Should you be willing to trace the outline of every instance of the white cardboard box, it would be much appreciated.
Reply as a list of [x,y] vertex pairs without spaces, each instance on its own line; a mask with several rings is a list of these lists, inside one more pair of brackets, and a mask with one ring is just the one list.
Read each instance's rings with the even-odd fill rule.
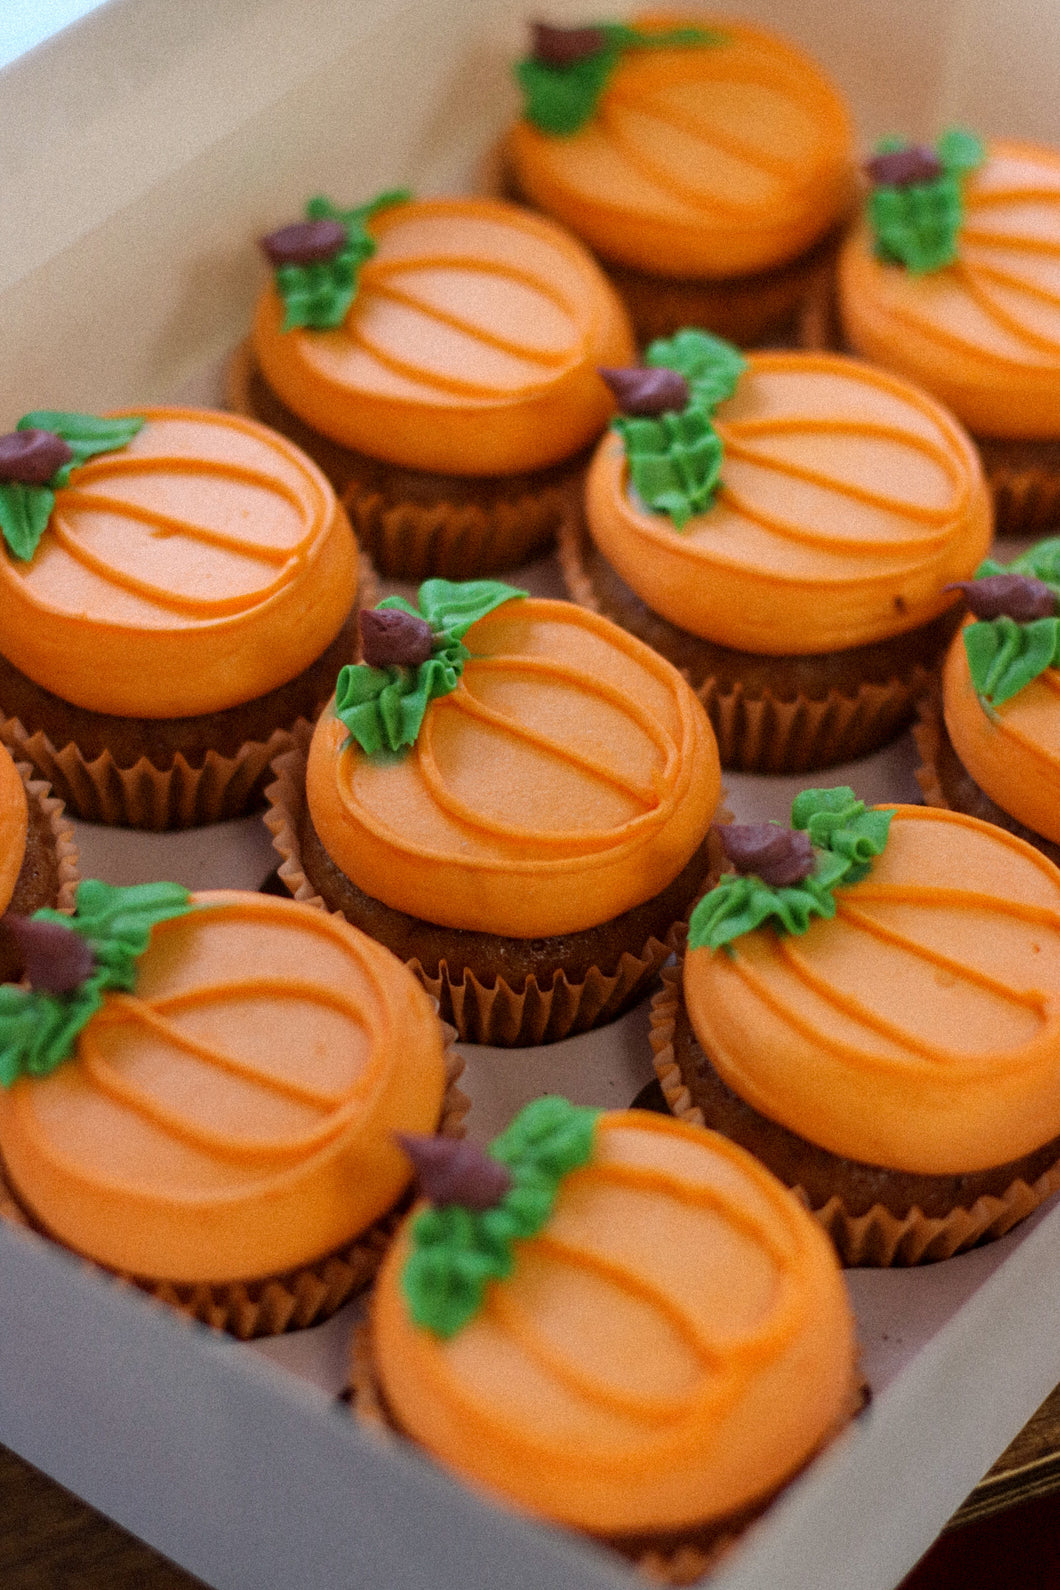
[[[313,190],[352,200],[403,180],[423,194],[473,185],[515,101],[506,66],[520,46],[522,8],[492,0],[189,0],[114,0],[0,75],[0,429],[31,407],[102,409],[193,394],[210,401],[223,359],[244,331],[262,272],[251,240],[296,213]],[[248,1348],[190,1326],[36,1237],[0,1228],[0,1439],[218,1589],[373,1590],[579,1590],[633,1582],[614,1556],[484,1504],[411,1450],[360,1433],[333,1396],[343,1383],[348,1314],[319,1329]],[[780,1500],[711,1581],[718,1590],[889,1590],[910,1567],[972,1485],[1060,1377],[1060,1208],[1049,1206],[1004,1241],[932,1268],[851,1274],[873,1406]],[[891,129],[926,135],[949,121],[1060,143],[1054,86],[1060,6],[984,0],[895,0],[884,10],[869,0],[758,0],[732,7],[784,30],[818,55],[853,99],[866,140]],[[522,1098],[551,1087],[586,1102],[625,1106],[649,1074],[644,1007],[602,1032],[534,1052],[468,1051],[475,1135],[490,1136]],[[85,872],[120,882],[169,875],[191,884],[257,886],[272,864],[264,833],[253,820],[180,837],[81,828]],[[916,797],[905,741],[847,773],[865,799]],[[743,819],[786,814],[796,781],[730,777],[730,804]],[[556,0],[551,17],[585,18],[576,0]],[[547,591],[557,576],[545,562],[530,577]]]

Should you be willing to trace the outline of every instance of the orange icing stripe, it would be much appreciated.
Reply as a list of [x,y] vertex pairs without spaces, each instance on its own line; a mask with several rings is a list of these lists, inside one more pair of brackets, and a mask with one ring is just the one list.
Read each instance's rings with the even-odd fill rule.
[[[853,1373],[853,1337],[835,1258],[801,1207],[751,1158],[709,1132],[653,1118],[645,1128],[625,1111],[599,1118],[596,1158],[563,1182],[552,1218],[540,1235],[516,1246],[514,1275],[489,1287],[484,1310],[448,1343],[411,1324],[399,1282],[407,1241],[401,1232],[381,1271],[373,1302],[374,1352],[387,1399],[402,1427],[458,1472],[534,1513],[599,1532],[676,1527],[732,1513],[794,1472],[838,1421]],[[552,1301],[585,1276],[608,1308],[607,1330],[570,1337],[557,1331]],[[651,1370],[645,1379],[634,1347],[622,1353],[623,1330],[651,1319]],[[637,1205],[613,1200],[631,1185],[645,1193]]]
[[[22,1079],[0,1097],[0,1147],[20,1195],[52,1234],[102,1263],[140,1275],[182,1281],[251,1279],[300,1266],[351,1240],[395,1201],[409,1179],[408,1161],[393,1141],[393,1132],[434,1130],[445,1084],[440,1028],[424,992],[396,958],[345,923],[289,901],[232,892],[193,896],[202,909],[158,926],[139,964],[137,993],[109,996],[81,1034],[75,1056],[46,1078]],[[202,1062],[189,1093],[172,1067],[174,1050]],[[247,1046],[252,1031],[268,1050]],[[247,1028],[247,1000],[258,1013]]]

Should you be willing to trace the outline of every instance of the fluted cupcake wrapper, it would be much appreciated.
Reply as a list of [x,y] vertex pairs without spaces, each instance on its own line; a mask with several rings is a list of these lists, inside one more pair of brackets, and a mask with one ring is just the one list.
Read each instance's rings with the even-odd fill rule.
[[52,793],[50,783],[34,776],[34,770],[27,762],[17,761],[15,765],[22,779],[31,808],[36,810],[49,833],[56,862],[58,878],[56,898],[48,903],[58,910],[73,911],[77,885],[80,877],[78,851],[73,829],[65,811],[64,802]]
[[[916,1206],[900,1216],[878,1204],[859,1216],[848,1212],[838,1194],[816,1207],[801,1185],[791,1189],[829,1235],[845,1266],[908,1266],[947,1258],[984,1240],[1002,1236],[1060,1187],[1060,1160],[1031,1184],[1017,1177],[1002,1194],[981,1196],[968,1209],[958,1206],[941,1216],[927,1216]],[[684,1081],[674,1051],[675,1022],[681,1001],[682,954],[687,931],[676,931],[671,940],[679,959],[662,971],[662,986],[652,1000],[650,1037],[655,1069],[669,1109],[676,1118],[705,1128],[707,1123]]]
[[[582,980],[572,982],[559,970],[545,987],[532,976],[517,990],[500,977],[486,985],[464,967],[453,971],[443,959],[436,974],[428,973],[416,958],[405,962],[439,1005],[443,1019],[451,1022],[462,1040],[504,1047],[528,1046],[555,1041],[611,1020],[645,991],[670,953],[667,945],[652,935],[638,952],[623,951],[613,969],[591,968]],[[332,910],[303,871],[300,831],[305,808],[305,770],[309,733],[299,732],[294,748],[274,760],[275,779],[265,792],[269,807],[264,818],[281,859],[278,874],[295,899],[326,911]]]
[[[717,740],[722,767],[735,771],[795,775],[863,757],[893,740],[905,728],[932,676],[916,662],[905,673],[881,683],[863,682],[846,691],[834,686],[820,699],[800,694],[787,701],[767,691],[751,693],[738,682],[730,689],[723,688],[714,677],[698,678],[682,667],[680,671],[705,707]],[[576,521],[566,521],[560,532],[558,551],[564,582],[572,600],[608,618],[615,618],[600,601],[581,553],[582,530]]]
[[[307,450],[333,483],[360,544],[383,577],[418,581],[431,576],[459,580],[488,575],[523,563],[547,549],[584,476],[586,458],[581,454],[565,469],[548,471],[539,484],[529,483],[523,492],[508,492],[502,477],[480,481],[481,500],[424,502],[400,495],[400,486],[389,499],[358,470],[356,453],[327,438],[317,438],[292,415],[294,439]],[[248,343],[235,353],[229,368],[226,395],[229,408],[270,425],[278,416],[265,411],[255,395],[261,378]]]
[[[86,1263],[124,1284],[132,1285],[193,1320],[227,1332],[241,1340],[270,1336],[323,1323],[373,1279],[411,1195],[409,1191],[394,1210],[387,1212],[349,1243],[315,1261],[283,1273],[252,1281],[219,1283],[178,1283],[148,1279],[110,1270],[86,1258]],[[457,1084],[465,1063],[453,1047],[454,1030],[444,1024],[446,1087],[437,1131],[449,1137],[463,1137],[470,1101]],[[18,1199],[0,1163],[0,1219],[31,1229],[39,1229]]]

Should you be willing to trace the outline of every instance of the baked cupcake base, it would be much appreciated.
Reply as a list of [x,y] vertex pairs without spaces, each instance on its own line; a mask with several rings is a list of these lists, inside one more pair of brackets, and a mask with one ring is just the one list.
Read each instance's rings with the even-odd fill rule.
[[832,653],[802,656],[762,656],[722,647],[677,627],[647,606],[621,578],[592,542],[582,514],[562,530],[559,551],[564,579],[572,599],[620,624],[673,663],[685,676],[705,706],[716,734],[722,766],[739,771],[796,774],[860,758],[888,743],[904,729],[961,617],[958,607],[916,630],[875,643]]
[[282,859],[279,875],[294,898],[338,913],[381,942],[406,962],[438,1004],[443,1020],[452,1023],[461,1039],[500,1046],[525,1046],[555,1041],[612,1020],[639,997],[667,958],[666,935],[721,866],[721,849],[712,828],[680,875],[660,894],[609,922],[583,932],[542,939],[522,940],[440,927],[391,908],[360,890],[331,860],[314,830],[305,802],[306,736],[299,734],[296,746],[274,762],[275,782],[265,791],[270,806],[265,818]]
[[922,761],[915,774],[926,804],[964,813],[1000,827],[1031,844],[1056,865],[1060,867],[1060,845],[1031,829],[996,804],[976,782],[961,761],[948,734],[937,689],[926,695],[919,704],[917,721],[913,724],[913,735]]
[[463,477],[420,471],[380,462],[317,433],[282,403],[262,377],[248,343],[235,353],[228,372],[226,399],[229,408],[259,420],[293,440],[316,462],[333,484],[359,541],[382,576],[414,580],[435,576],[456,580],[485,575],[523,563],[546,549],[577,497],[588,459],[588,451],[550,468],[507,476]]
[[[31,915],[43,906],[66,911],[73,910],[79,873],[77,848],[72,827],[65,816],[63,803],[51,793],[49,784],[34,777],[32,768],[26,762],[15,762],[27,794],[28,822],[24,856],[7,909],[20,915]],[[17,980],[21,973],[21,956],[0,925],[0,981]]]
[[[260,799],[272,759],[290,743],[291,728],[299,721],[312,721],[332,692],[339,668],[359,655],[357,616],[353,611],[330,646],[307,669],[272,692],[227,710],[189,718],[139,719],[116,717],[80,708],[47,691],[0,656],[0,737],[16,756],[24,757],[43,775],[74,814],[88,821],[157,830],[180,829],[242,815]],[[374,601],[374,580],[360,598]]]
[[[681,993],[681,963],[664,969],[662,988],[652,1001],[651,1041],[656,1069],[669,1109],[677,1118],[712,1128],[749,1150],[793,1190],[829,1233],[845,1265],[910,1265],[939,1260],[980,1242],[1002,1236],[1060,1186],[1060,1137],[1017,1160],[979,1172],[951,1176],[899,1172],[834,1155],[765,1117],[731,1091],[712,1066],[694,1034]],[[684,932],[678,932],[674,943],[683,950]]]
[[[396,1206],[350,1243],[310,1263],[282,1273],[246,1282],[180,1284],[143,1278],[120,1272],[104,1271],[126,1284],[131,1284],[190,1318],[243,1340],[274,1335],[323,1323],[373,1279],[399,1220],[414,1196],[411,1188]],[[449,1042],[445,1050],[446,1088],[438,1131],[447,1136],[462,1137],[470,1101],[456,1084],[465,1064]],[[21,1204],[0,1162],[0,1219],[50,1235]]]

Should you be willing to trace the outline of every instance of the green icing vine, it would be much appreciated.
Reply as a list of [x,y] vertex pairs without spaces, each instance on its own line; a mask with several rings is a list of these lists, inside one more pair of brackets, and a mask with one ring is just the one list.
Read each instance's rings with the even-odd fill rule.
[[546,1096],[528,1104],[486,1151],[509,1170],[513,1184],[494,1208],[475,1212],[459,1205],[429,1208],[416,1217],[411,1226],[411,1250],[400,1281],[413,1321],[443,1339],[449,1339],[473,1318],[481,1305],[489,1282],[509,1276],[515,1264],[514,1243],[536,1235],[550,1218],[563,1177],[590,1160],[599,1111],[575,1106],[558,1096]]
[[413,197],[407,189],[385,191],[363,205],[349,210],[338,209],[323,195],[308,200],[305,218],[310,221],[328,219],[338,221],[346,229],[347,241],[331,259],[302,265],[290,263],[275,267],[274,278],[285,307],[283,331],[304,327],[312,329],[332,329],[342,324],[357,292],[360,269],[376,252],[377,244],[368,232],[366,224],[377,212]]
[[[985,710],[1002,705],[1050,667],[1060,666],[1060,616],[1046,617],[1021,624],[1004,614],[996,619],[975,621],[964,628],[963,637],[971,678]],[[1020,574],[1039,579],[1053,590],[1060,607],[1060,538],[1048,538],[1004,566],[988,558],[975,570],[975,580],[1003,574]]]
[[732,395],[747,363],[736,347],[704,331],[686,327],[671,338],[655,340],[646,351],[645,363],[654,368],[671,368],[684,377],[690,389],[690,401],[681,412],[667,412],[653,418],[617,415],[611,423],[625,443],[631,483],[638,497],[652,511],[667,515],[678,530],[710,507],[719,484],[723,455],[722,441],[712,422],[716,406]]
[[421,585],[417,594],[418,607],[395,595],[377,604],[380,609],[399,609],[427,622],[436,635],[433,655],[415,669],[396,665],[378,668],[366,664],[346,665],[337,678],[335,713],[362,750],[371,755],[383,751],[396,752],[416,741],[429,701],[454,691],[470,653],[462,641],[472,624],[509,600],[526,597],[527,593],[496,581],[451,582],[432,578]]
[[791,827],[806,831],[819,856],[814,872],[796,884],[774,888],[752,874],[724,874],[718,885],[700,900],[691,916],[688,943],[690,949],[706,947],[713,951],[772,919],[782,932],[805,934],[813,917],[832,918],[836,911],[834,892],[838,886],[855,884],[869,872],[873,860],[884,850],[894,810],[868,810],[849,787],[805,790],[796,797],[791,810]]
[[71,471],[93,456],[122,448],[139,432],[145,422],[141,417],[109,419],[86,414],[41,410],[28,413],[19,420],[15,430],[47,430],[63,438],[74,456],[58,469],[47,483],[38,485],[9,482],[0,484],[0,532],[11,555],[23,562],[31,559],[48,524],[54,507],[56,491],[68,484]]
[[594,115],[601,95],[625,50],[643,48],[717,47],[727,42],[727,35],[716,30],[687,27],[652,33],[609,21],[596,25],[604,41],[600,49],[568,65],[556,66],[531,56],[517,62],[513,70],[524,97],[523,116],[541,131],[556,136],[571,136],[588,123]]
[[[937,271],[952,263],[957,258],[957,240],[963,219],[963,180],[986,160],[985,146],[976,135],[961,129],[951,129],[941,136],[934,149],[943,170],[936,178],[903,186],[885,184],[874,187],[867,206],[878,258],[900,264],[916,275]],[[905,147],[904,139],[888,137],[877,146],[876,154],[890,154]]]
[[126,887],[112,886],[98,880],[83,880],[78,887],[73,916],[47,909],[36,911],[32,920],[52,922],[79,934],[91,948],[96,965],[84,982],[70,993],[57,995],[12,984],[0,984],[0,1085],[9,1086],[19,1077],[47,1075],[72,1054],[76,1038],[101,1005],[108,990],[133,991],[135,984],[137,959],[147,947],[153,926],[193,910],[188,891],[180,885],[163,882]]

